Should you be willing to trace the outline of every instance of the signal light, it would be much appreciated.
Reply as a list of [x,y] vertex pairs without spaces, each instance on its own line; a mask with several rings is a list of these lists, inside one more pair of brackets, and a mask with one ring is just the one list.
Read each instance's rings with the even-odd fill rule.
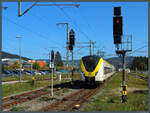
[[75,45],[75,34],[72,28],[70,32],[69,33],[69,38],[70,36],[69,40],[70,38],[69,44],[71,45]]
[[116,16],[118,17],[113,17],[113,34],[116,35],[122,35],[123,33],[122,19],[122,16]]
[[121,14],[121,7],[114,7],[114,16],[120,16]]
[[121,36],[119,35],[114,35],[114,44],[121,44]]
[[54,62],[54,51],[52,49],[51,54],[51,62]]
[[117,20],[116,23],[119,23],[119,20]]

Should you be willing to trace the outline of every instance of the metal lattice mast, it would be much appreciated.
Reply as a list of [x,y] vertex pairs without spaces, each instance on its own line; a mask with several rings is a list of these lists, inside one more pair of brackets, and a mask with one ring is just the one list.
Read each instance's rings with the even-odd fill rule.
[[69,77],[69,42],[68,31],[69,27],[68,29],[69,25],[67,22],[66,26],[67,24],[66,34],[67,32],[66,36],[66,40],[67,38],[66,43],[66,64],[68,75],[68,79]]
[[[69,27],[69,23],[56,23],[56,25],[66,25],[66,64],[67,72],[69,72],[69,38],[68,31]],[[69,73],[68,73],[67,77],[68,76],[69,79]]]

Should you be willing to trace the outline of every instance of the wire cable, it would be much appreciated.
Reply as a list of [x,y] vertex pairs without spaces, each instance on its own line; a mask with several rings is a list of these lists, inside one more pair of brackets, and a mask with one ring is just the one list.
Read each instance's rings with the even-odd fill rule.
[[[30,29],[26,27],[24,27],[24,26],[19,24],[15,22],[10,19],[6,18],[6,20],[15,25],[19,27],[32,33],[38,36],[43,39],[46,39],[47,42],[48,37],[46,37],[43,35],[37,32],[33,31]],[[51,42],[56,43],[54,44],[60,45],[58,42],[51,40]]]
[[[86,33],[83,32],[79,27],[75,21],[73,21],[73,20],[63,9],[59,6],[56,7],[59,8],[69,20],[71,20],[76,27],[77,27],[76,30],[77,30],[85,36],[86,38],[86,39],[90,40],[88,36],[87,37]],[[56,3],[55,2],[55,4],[56,4]],[[79,29],[77,29],[77,28],[78,28]]]

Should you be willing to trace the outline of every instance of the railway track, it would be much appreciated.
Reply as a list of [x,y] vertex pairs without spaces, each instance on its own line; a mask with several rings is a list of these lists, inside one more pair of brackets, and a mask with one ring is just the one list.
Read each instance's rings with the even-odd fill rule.
[[144,77],[139,75],[138,77],[141,79],[146,80],[148,80],[148,78]]
[[[18,104],[24,103],[25,102],[30,101],[37,98],[42,96],[44,95],[51,94],[51,92],[49,86],[41,89],[36,90],[23,93],[8,97],[4,98],[2,98],[2,110],[3,110],[12,106],[14,106]],[[70,85],[70,82],[67,82],[63,83],[54,85],[54,90],[53,88],[54,94],[56,91],[63,90],[64,87],[65,89],[65,87]]]
[[100,90],[101,87],[109,81],[111,77],[109,78],[103,83],[99,85],[95,88],[89,89],[80,89],[74,93],[73,93],[65,98],[64,98],[53,103],[52,104],[41,109],[39,110],[42,111],[74,111],[74,109],[78,109],[79,108],[75,106],[78,105],[79,107],[84,103],[93,95],[99,90]]
[[[50,90],[48,91],[46,91],[46,88],[41,89],[37,90],[24,93],[9,97],[5,98],[2,99],[2,110],[6,109],[7,108],[18,104],[32,100],[37,98],[43,95],[45,95],[50,94]],[[54,88],[54,92],[60,90],[58,88]]]
[[137,75],[133,73],[131,73],[131,74],[140,79],[147,80],[149,79],[140,75]]
[[[71,83],[70,82],[66,82],[61,84],[58,84],[54,86],[54,93],[59,90],[63,89],[64,88],[79,89],[79,90],[74,92],[68,96],[65,97],[61,99],[58,99],[52,103],[52,104],[41,109],[39,110],[42,111],[73,111],[75,107],[75,105],[79,104],[80,106],[84,103],[93,95],[104,85],[105,82],[106,84],[108,80],[98,86],[94,88],[90,88],[90,89],[84,86],[82,86],[83,84],[79,82],[78,81],[75,85],[71,85]],[[50,90],[48,90],[45,88],[28,92],[24,93],[9,97],[5,98],[2,99],[2,111],[3,111],[8,108],[8,109],[13,106],[29,101],[36,99],[44,95],[50,94]]]

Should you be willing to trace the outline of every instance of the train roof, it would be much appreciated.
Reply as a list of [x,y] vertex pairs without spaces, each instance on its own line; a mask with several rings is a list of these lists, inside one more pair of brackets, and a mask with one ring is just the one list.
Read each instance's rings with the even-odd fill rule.
[[95,57],[93,58],[100,58],[98,59],[103,58],[97,55],[90,55],[88,56],[83,56],[82,59],[87,58],[93,57],[91,58]]
[[101,57],[97,55],[87,55],[89,56],[84,56],[80,59],[86,59],[95,57],[93,58],[95,59],[101,59],[108,64],[114,67],[114,66],[105,60]]

